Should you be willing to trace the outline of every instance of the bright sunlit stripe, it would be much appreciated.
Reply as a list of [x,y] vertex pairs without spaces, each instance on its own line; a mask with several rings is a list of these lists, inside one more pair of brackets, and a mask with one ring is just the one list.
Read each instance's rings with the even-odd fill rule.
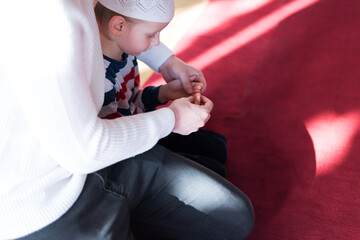
[[[320,0],[296,0],[267,15],[246,28],[239,31],[229,38],[228,38],[209,49],[199,56],[192,60],[187,62],[188,63],[202,70],[206,67],[245,45],[264,34],[273,28],[277,26],[278,23],[295,13],[312,5]],[[247,11],[252,11],[256,9],[256,7],[260,7],[267,3],[267,0],[258,0],[251,3],[251,0],[241,1],[248,4]],[[164,83],[164,79],[159,77],[145,83],[145,86],[150,85],[158,86]],[[210,26],[216,27],[218,25],[211,24],[211,22],[216,22],[218,19],[208,20]],[[178,47],[176,53],[188,46],[185,44],[181,44],[184,46]],[[195,39],[206,30],[202,30],[193,37]],[[234,17],[235,13],[234,14],[230,8],[229,10],[230,14]],[[233,1],[228,1],[232,4],[237,4]],[[240,15],[247,12],[240,11]],[[207,31],[212,30],[205,27]],[[201,29],[201,26],[197,27]],[[193,41],[187,41],[191,43]]]
[[317,176],[329,173],[331,171],[340,164],[345,158],[351,146],[353,138],[360,129],[360,112],[352,112],[342,115],[336,115],[335,113],[327,112],[313,117],[305,122],[305,125],[313,142],[314,146],[316,161],[316,174]]
[[275,27],[283,20],[290,16],[315,3],[320,0],[298,0],[287,4],[279,9],[262,18],[253,24],[244,29],[242,29],[236,33],[231,37],[227,38],[213,47],[206,51],[202,54],[196,58],[190,61],[189,64],[193,65],[201,69],[203,69],[211,64],[216,61],[222,58],[253,40],[264,34]]
[[[176,52],[180,52],[188,48],[199,36],[203,35],[212,30],[222,26],[232,19],[243,15],[248,14],[262,7],[267,4],[274,0],[243,0],[239,1],[220,1],[214,2],[208,5],[204,14],[201,15],[201,21],[207,24],[200,24],[192,26],[188,31],[197,34],[195,35],[191,35],[186,41],[182,41],[180,45],[179,43],[176,48]],[[178,27],[182,27],[180,24]]]

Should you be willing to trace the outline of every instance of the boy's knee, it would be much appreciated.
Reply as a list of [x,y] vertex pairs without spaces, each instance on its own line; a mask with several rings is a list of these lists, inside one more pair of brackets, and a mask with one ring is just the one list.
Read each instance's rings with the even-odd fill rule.
[[223,163],[225,163],[227,159],[228,151],[227,145],[227,141],[224,135],[221,134],[216,132],[208,131],[209,138],[212,138],[212,145],[213,149],[216,149],[216,156],[214,156],[214,158]]

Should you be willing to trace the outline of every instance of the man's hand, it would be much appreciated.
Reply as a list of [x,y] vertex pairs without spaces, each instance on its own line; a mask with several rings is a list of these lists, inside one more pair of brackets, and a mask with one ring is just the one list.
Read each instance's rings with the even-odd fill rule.
[[202,83],[201,94],[206,90],[206,81],[202,72],[199,70],[187,64],[175,56],[171,56],[160,66],[159,71],[162,75],[166,82],[170,82],[176,79],[180,80],[183,88],[189,95],[193,93],[193,89],[192,82],[198,82]]
[[174,101],[168,107],[174,112],[175,116],[175,124],[173,132],[183,135],[187,135],[198,130],[199,128],[203,127],[210,117],[210,113],[213,107],[213,102],[204,96],[201,96],[201,101],[202,105],[196,105],[191,102],[195,102],[192,95],[191,97],[181,98]]

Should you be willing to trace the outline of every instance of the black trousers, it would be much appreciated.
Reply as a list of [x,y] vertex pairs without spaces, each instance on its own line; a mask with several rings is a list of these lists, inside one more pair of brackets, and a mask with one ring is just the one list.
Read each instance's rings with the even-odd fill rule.
[[196,163],[170,151],[162,146],[157,145],[152,149],[138,156],[128,159],[95,173],[88,175],[84,188],[80,196],[73,206],[59,219],[48,226],[21,239],[51,240],[70,239],[74,240],[111,239],[125,240],[138,239],[159,240],[163,239],[204,240],[244,239],[251,232],[254,222],[254,216],[251,203],[245,194],[221,176]]
[[180,135],[181,134],[172,133],[163,139],[159,140],[158,144],[162,145],[169,149],[206,167],[212,170],[222,176],[226,178],[227,171],[225,165],[227,158],[227,145],[226,138],[222,134],[208,130],[204,129],[199,129],[198,131],[186,136]]

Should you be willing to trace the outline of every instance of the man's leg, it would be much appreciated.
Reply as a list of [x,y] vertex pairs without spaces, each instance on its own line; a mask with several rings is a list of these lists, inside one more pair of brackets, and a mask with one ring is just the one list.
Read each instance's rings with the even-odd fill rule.
[[59,219],[42,229],[17,240],[63,240],[67,239],[76,240],[133,240],[134,238],[130,226],[130,210],[127,197],[117,193],[106,189],[107,184],[99,173],[93,173],[88,176],[85,185],[81,194],[73,206]]
[[155,146],[154,148],[133,158],[128,159],[88,176],[85,186],[79,198],[71,208],[58,220],[46,227],[21,239],[32,240],[50,239],[55,240],[70,239],[75,240],[92,239],[125,240],[140,239],[182,239],[186,240],[237,239],[242,239],[248,235],[253,227],[254,217],[251,203],[243,193],[223,178],[209,170],[160,146]]
[[131,226],[134,236],[139,239],[180,239],[189,240],[194,239],[198,240],[225,239],[244,239],[253,228],[254,218],[252,206],[248,198],[236,187],[218,175],[200,165],[182,157],[160,146],[156,146],[152,150],[123,162],[124,166],[113,168],[108,180],[113,183],[113,188],[119,190],[122,195],[125,191],[129,200],[131,211]]

